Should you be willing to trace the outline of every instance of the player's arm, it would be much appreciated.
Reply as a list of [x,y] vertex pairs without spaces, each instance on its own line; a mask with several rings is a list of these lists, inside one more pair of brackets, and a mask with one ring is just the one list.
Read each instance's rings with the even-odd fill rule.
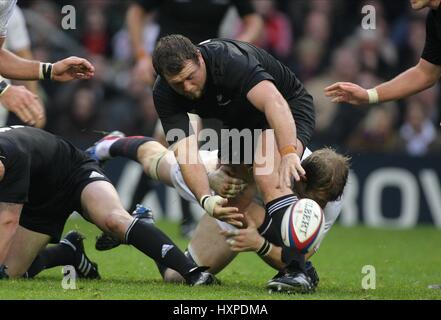
[[243,31],[237,36],[237,40],[253,43],[257,42],[262,33],[264,24],[261,16],[256,13],[252,13],[241,17],[243,26]]
[[[36,98],[33,104],[35,105],[37,112],[39,116],[38,117],[33,125],[38,128],[44,128],[46,121],[45,110],[42,101],[38,96],[39,92],[38,81],[25,81],[21,83],[16,83],[17,85],[21,84],[32,93],[34,94]],[[22,58],[30,60],[34,58],[29,47],[15,51],[16,55]]]
[[407,70],[388,82],[383,83],[376,87],[368,90],[352,83],[342,82],[338,82],[324,89],[326,96],[331,97],[333,102],[342,102],[356,105],[383,102],[404,98],[422,91],[432,86],[438,81],[441,76],[441,66],[433,64],[424,59],[420,59],[419,63],[415,66]]
[[247,95],[248,100],[259,110],[264,113],[270,126],[274,131],[275,136],[279,152],[282,158],[280,169],[280,185],[291,186],[291,175],[296,181],[300,181],[300,176],[305,174],[305,170],[301,167],[300,158],[297,152],[302,152],[297,147],[297,142],[296,125],[288,104],[282,95],[271,81],[265,80],[260,82],[249,91]]
[[9,248],[12,242],[13,237],[16,232],[17,228],[19,224],[19,219],[20,215],[23,205],[3,202],[0,202],[0,265],[5,261]]
[[209,215],[238,227],[242,227],[242,222],[239,220],[243,218],[243,215],[239,213],[237,208],[233,207],[224,207],[228,202],[228,200],[219,196],[212,196],[209,184],[208,176],[203,163],[199,156],[198,147],[198,142],[195,134],[183,139],[182,139],[174,145],[175,156],[179,164],[184,181],[192,192],[200,204]]
[[129,7],[126,16],[126,21],[133,53],[136,63],[135,70],[135,74],[139,75],[139,77],[149,85],[152,86],[154,82],[154,70],[151,55],[144,49],[143,40],[143,32],[146,20],[152,18],[152,12],[146,10],[140,5],[136,3],[132,3]]
[[286,265],[282,260],[282,248],[272,244],[259,234],[257,228],[252,220],[248,219],[248,225],[246,229],[226,230],[219,231],[221,234],[226,237],[226,241],[229,245],[231,250],[235,252],[242,252],[251,251],[255,252],[268,264],[272,267],[278,270],[284,269]]
[[53,64],[47,63],[42,63],[38,61],[29,60],[21,58],[5,49],[0,49],[0,74],[8,79],[17,80],[29,80],[50,79],[58,81],[67,81],[75,79],[88,79],[94,75],[94,68],[90,62],[85,59],[76,57],[70,57],[57,62]]

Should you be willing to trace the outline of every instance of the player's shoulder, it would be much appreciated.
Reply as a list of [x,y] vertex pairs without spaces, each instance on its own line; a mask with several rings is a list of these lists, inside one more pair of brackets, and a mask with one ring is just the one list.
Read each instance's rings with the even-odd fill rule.
[[239,48],[247,44],[236,40],[220,38],[213,38],[215,39],[210,39],[202,42],[198,44],[198,48],[201,49],[202,53],[206,53],[208,55],[213,58],[222,59],[227,59],[234,58],[235,55],[240,55],[244,52]]

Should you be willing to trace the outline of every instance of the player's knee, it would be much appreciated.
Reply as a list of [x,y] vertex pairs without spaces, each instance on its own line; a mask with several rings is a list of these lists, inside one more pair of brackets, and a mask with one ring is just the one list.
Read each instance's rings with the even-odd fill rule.
[[22,278],[25,273],[26,273],[27,269],[23,267],[22,268],[18,267],[9,267],[8,265],[8,268],[6,272],[9,278],[11,279],[18,278]]
[[132,219],[133,219],[128,213],[123,210],[113,210],[115,211],[110,211],[107,215],[105,219],[105,226],[108,231],[117,236],[122,239],[129,224],[130,225]]

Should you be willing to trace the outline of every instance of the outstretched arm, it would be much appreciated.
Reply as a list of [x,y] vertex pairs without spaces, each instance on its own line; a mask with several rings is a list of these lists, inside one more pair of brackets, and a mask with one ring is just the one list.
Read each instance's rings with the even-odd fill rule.
[[305,172],[301,165],[299,156],[297,153],[297,138],[296,127],[294,119],[287,102],[272,82],[266,80],[260,82],[249,91],[247,95],[248,100],[259,110],[264,113],[269,124],[274,131],[275,136],[281,157],[281,162],[279,170],[280,176],[280,187],[286,186],[291,187],[291,176],[297,181],[300,181],[300,176],[304,176]]
[[67,81],[75,79],[88,79],[94,75],[94,68],[90,62],[85,59],[76,57],[70,57],[57,62],[51,65],[49,64],[42,65],[39,61],[28,60],[19,57],[5,49],[0,49],[0,74],[6,78],[14,80],[28,80],[51,79],[58,81]]
[[441,76],[441,66],[433,64],[421,58],[418,64],[402,73],[393,79],[374,88],[368,90],[352,83],[344,82],[339,82],[325,88],[325,94],[332,99],[333,102],[338,102],[349,103],[355,105],[383,102],[404,98],[422,91],[432,86],[438,81]]
[[175,146],[175,153],[176,159],[179,164],[184,181],[192,192],[200,204],[210,216],[226,222],[241,228],[242,223],[239,219],[243,218],[242,214],[238,213],[238,209],[234,207],[226,207],[228,200],[219,196],[212,196],[209,184],[208,176],[204,165],[199,156],[197,139],[195,135],[190,135],[190,136],[179,141]]

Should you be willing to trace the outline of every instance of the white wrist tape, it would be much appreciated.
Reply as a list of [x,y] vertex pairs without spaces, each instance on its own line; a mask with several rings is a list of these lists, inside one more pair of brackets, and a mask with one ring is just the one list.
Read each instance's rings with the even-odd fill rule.
[[216,205],[221,203],[223,199],[221,196],[215,195],[213,196],[209,195],[205,195],[200,199],[200,203],[201,205],[210,216],[213,216],[214,212],[214,209]]
[[53,65],[50,63],[46,63],[40,62],[39,71],[39,79],[42,80],[51,80],[52,78],[52,71]]
[[378,93],[376,89],[374,88],[367,90],[369,100],[369,104],[374,104],[378,103],[379,99]]

